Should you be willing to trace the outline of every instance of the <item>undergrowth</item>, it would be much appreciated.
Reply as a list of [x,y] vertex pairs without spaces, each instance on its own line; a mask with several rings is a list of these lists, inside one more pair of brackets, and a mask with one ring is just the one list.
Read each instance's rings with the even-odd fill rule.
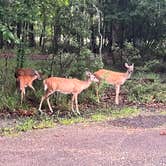
[[129,101],[137,103],[150,103],[154,102],[158,103],[160,102],[162,103],[166,103],[166,85],[165,83],[161,83],[162,81],[159,76],[159,75],[153,73],[147,74],[142,74],[138,73],[135,77],[136,80],[132,79],[131,80],[126,82],[125,87],[127,90],[127,94]]

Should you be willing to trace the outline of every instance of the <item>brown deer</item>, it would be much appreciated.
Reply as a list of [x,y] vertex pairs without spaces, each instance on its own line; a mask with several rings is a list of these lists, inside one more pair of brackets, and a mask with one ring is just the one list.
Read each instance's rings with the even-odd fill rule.
[[34,92],[35,90],[35,89],[32,84],[34,80],[39,79],[39,80],[41,79],[40,75],[36,70],[25,68],[20,68],[15,71],[16,82],[17,86],[19,82],[19,88],[21,92],[21,105],[23,100],[23,99],[25,95],[25,89],[26,87],[30,87]]
[[91,84],[93,82],[97,82],[99,81],[92,73],[88,72],[86,72],[86,75],[88,79],[86,80],[85,81],[74,78],[72,79],[57,77],[50,77],[44,80],[43,82],[45,93],[42,97],[41,100],[39,107],[39,111],[42,112],[41,108],[42,106],[43,101],[46,99],[48,105],[51,112],[53,113],[53,110],[50,104],[49,100],[49,96],[55,92],[59,92],[65,94],[72,94],[72,101],[71,108],[74,113],[74,100],[75,102],[76,111],[79,115],[80,113],[78,107],[78,96],[83,90],[88,88]]
[[[126,62],[125,65],[125,66],[127,69],[126,73],[112,71],[110,70],[101,69],[95,72],[94,74],[99,80],[103,80],[107,82],[105,83],[111,84],[115,86],[116,94],[115,98],[115,102],[118,106],[119,102],[119,98],[120,86],[124,84],[126,80],[130,78],[132,73],[134,69],[134,64],[130,65],[129,66]],[[97,92],[98,103],[99,101],[98,88],[97,90]]]

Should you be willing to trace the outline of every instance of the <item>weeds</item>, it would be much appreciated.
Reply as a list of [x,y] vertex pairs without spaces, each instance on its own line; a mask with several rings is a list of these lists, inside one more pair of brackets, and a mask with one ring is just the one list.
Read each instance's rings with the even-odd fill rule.
[[31,117],[27,117],[29,118],[21,119],[20,120],[19,124],[16,125],[12,127],[6,127],[0,128],[0,135],[4,135],[6,136],[19,134],[21,132],[25,132],[31,130],[36,129],[51,128],[55,126],[54,119],[49,117],[43,117],[39,119]]
[[59,123],[63,125],[69,125],[77,123],[85,122],[86,120],[82,117],[77,117],[75,118],[58,118]]
[[127,107],[124,108],[118,111],[116,110],[112,111],[111,116],[113,119],[122,118],[135,116],[139,115],[141,111],[139,109],[135,108],[131,107],[133,108]]
[[108,120],[110,117],[108,115],[100,113],[95,113],[97,114],[93,114],[91,117],[92,122],[93,121],[98,121],[96,122]]

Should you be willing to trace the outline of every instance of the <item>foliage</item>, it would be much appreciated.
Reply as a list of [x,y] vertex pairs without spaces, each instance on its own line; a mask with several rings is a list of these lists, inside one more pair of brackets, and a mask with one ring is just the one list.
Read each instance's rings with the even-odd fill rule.
[[[133,43],[129,42],[125,41],[127,42],[124,42],[124,44],[123,48],[121,48],[117,45],[113,45],[112,50],[113,48],[113,52],[116,56],[120,57],[119,61],[120,59],[123,63],[127,62],[140,64],[139,63],[140,60],[141,62],[141,57],[139,51],[136,47],[133,46]],[[118,62],[118,59],[117,60]]]
[[82,78],[83,80],[84,72],[88,70],[92,72],[95,71],[100,68],[103,68],[103,63],[101,58],[93,53],[88,49],[86,48],[81,48],[79,56],[78,54],[70,53],[65,53],[59,52],[55,58],[54,61],[53,71],[53,75],[61,76],[66,77],[75,77]]
[[100,68],[103,68],[103,64],[102,60],[99,55],[96,55],[92,53],[89,49],[83,48],[82,48],[80,52],[80,55],[78,56],[77,61],[74,65],[72,69],[73,74],[76,73],[77,73],[76,76],[82,76],[83,73],[86,73],[84,72],[88,70],[92,72],[93,72]]
[[149,72],[154,71],[156,66],[161,63],[158,61],[160,60],[155,60],[157,59],[154,60],[146,61],[142,67],[142,64],[139,68],[138,66],[137,69],[138,71],[143,73],[144,72]]
[[[131,83],[130,81],[127,82],[125,87],[127,87],[128,93],[128,99],[133,102],[140,103],[162,102],[165,103],[166,101],[166,86],[165,84],[161,84],[160,81],[159,76],[155,74],[151,74],[146,77],[147,78],[143,77],[142,79],[152,80],[153,81],[146,82],[142,81],[141,83],[138,83],[137,79],[135,82],[134,79]],[[136,78],[139,78],[141,81],[141,75],[138,75],[140,76]],[[144,75],[145,77],[145,74]]]
[[17,44],[19,43],[19,38],[18,40],[17,36],[15,36],[7,26],[0,23],[0,31],[2,34],[4,42],[5,41],[9,43],[13,42]]

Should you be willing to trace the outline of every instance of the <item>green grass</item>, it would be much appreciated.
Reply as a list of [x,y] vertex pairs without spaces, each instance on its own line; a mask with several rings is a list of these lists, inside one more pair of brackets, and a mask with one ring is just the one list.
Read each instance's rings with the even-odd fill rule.
[[20,132],[24,132],[35,129],[51,128],[55,127],[54,119],[49,117],[42,117],[39,119],[34,118],[32,117],[28,117],[30,118],[21,119],[20,118],[19,123],[12,127],[6,127],[0,128],[0,135],[2,136],[6,135],[4,136],[11,136],[19,134]]
[[166,115],[166,110],[164,110],[160,112],[160,115]]
[[110,118],[108,115],[100,113],[96,113],[92,115],[90,120],[98,122],[103,121],[109,120]]
[[56,126],[57,124],[64,125],[70,125],[78,123],[86,123],[97,122],[101,122],[113,119],[122,118],[126,117],[137,116],[140,112],[140,110],[139,109],[126,107],[120,110],[110,110],[112,109],[104,110],[99,110],[86,117],[85,116],[67,117],[66,118],[52,117],[47,116],[35,117],[21,118],[18,123],[14,126],[10,127],[5,127],[0,129],[0,135],[4,135],[6,136],[19,134],[20,132],[24,132],[35,129],[52,128]]
[[135,108],[126,107],[122,109],[117,111],[116,110],[112,111],[111,116],[112,119],[124,118],[129,117],[138,116],[141,112],[142,111],[136,108]]
[[58,118],[59,123],[58,121],[58,123],[64,125],[69,125],[77,123],[85,122],[87,120],[85,118],[81,117],[74,117],[76,118],[73,117],[71,118]]

